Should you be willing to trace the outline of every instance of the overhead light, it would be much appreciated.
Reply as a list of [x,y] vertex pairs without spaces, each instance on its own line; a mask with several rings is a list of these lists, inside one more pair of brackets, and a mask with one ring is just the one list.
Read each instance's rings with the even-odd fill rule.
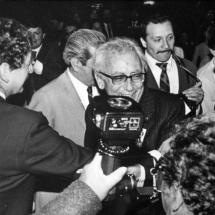
[[144,0],[143,5],[154,5],[155,3],[156,2],[152,0],[150,1],[145,1]]

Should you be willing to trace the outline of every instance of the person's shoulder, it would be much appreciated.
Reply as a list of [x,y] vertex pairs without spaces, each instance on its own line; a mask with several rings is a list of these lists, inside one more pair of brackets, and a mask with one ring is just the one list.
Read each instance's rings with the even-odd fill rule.
[[209,79],[211,81],[213,81],[215,76],[214,71],[214,67],[215,67],[213,63],[213,58],[211,61],[207,63],[203,66],[197,71],[197,75],[200,80]]
[[24,122],[31,121],[37,119],[35,118],[39,118],[40,117],[38,116],[43,114],[36,111],[31,110],[27,108],[22,107],[14,105],[7,104],[10,109],[10,111],[13,116],[14,120],[16,119],[17,120],[21,122],[19,123]]
[[184,58],[180,58],[183,63],[185,66],[187,68],[193,72],[194,71],[195,73],[198,69],[195,65],[194,63],[189,60]]
[[57,90],[58,91],[61,86],[61,81],[63,85],[65,83],[63,82],[62,81],[62,80],[66,74],[64,73],[66,72],[63,73],[58,77],[45,85],[41,88],[34,93],[36,93],[47,92],[45,93],[55,91]]
[[148,88],[149,95],[150,93],[154,98],[157,103],[166,102],[171,103],[175,103],[177,100],[180,104],[181,100],[181,98],[180,100],[179,95],[175,94],[168,93],[160,90]]
[[201,50],[203,46],[204,48],[205,44],[203,41],[202,43],[201,43],[197,45],[196,44],[196,49]]

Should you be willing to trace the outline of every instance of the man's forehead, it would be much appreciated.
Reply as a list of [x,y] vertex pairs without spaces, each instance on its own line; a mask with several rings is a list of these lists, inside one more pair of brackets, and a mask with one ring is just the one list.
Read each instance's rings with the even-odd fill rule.
[[[127,67],[128,63],[134,67],[134,70],[138,70],[140,65],[140,62],[138,57],[136,53],[132,52],[127,52],[129,53],[121,54],[116,53],[108,56],[109,60],[106,62],[108,63],[107,66],[110,70],[111,67],[111,71],[113,68],[115,71],[116,67],[115,65],[119,66],[120,64],[123,68],[126,67]],[[117,68],[117,71],[120,71],[120,68]]]
[[43,30],[39,27],[34,27],[36,28],[28,28],[28,31],[32,33],[37,32],[41,32]]
[[156,37],[161,36],[168,35],[172,33],[173,35],[173,30],[171,22],[167,21],[166,22],[154,24],[155,23],[150,22],[147,26],[146,30],[147,36],[151,36]]

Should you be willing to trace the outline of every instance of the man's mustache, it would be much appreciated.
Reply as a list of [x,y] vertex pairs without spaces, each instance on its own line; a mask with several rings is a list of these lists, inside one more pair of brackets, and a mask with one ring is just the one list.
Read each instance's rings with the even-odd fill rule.
[[167,49],[167,50],[158,51],[157,54],[162,53],[168,52],[172,52],[172,50],[171,49]]

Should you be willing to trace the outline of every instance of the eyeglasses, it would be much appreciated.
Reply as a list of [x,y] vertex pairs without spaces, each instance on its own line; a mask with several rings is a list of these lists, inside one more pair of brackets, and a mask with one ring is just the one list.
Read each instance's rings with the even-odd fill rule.
[[126,82],[129,77],[132,81],[132,82],[136,83],[140,83],[144,81],[144,77],[145,73],[136,73],[129,76],[124,75],[112,76],[106,74],[102,72],[97,72],[99,73],[111,79],[112,79],[112,83],[115,85],[120,84]]

